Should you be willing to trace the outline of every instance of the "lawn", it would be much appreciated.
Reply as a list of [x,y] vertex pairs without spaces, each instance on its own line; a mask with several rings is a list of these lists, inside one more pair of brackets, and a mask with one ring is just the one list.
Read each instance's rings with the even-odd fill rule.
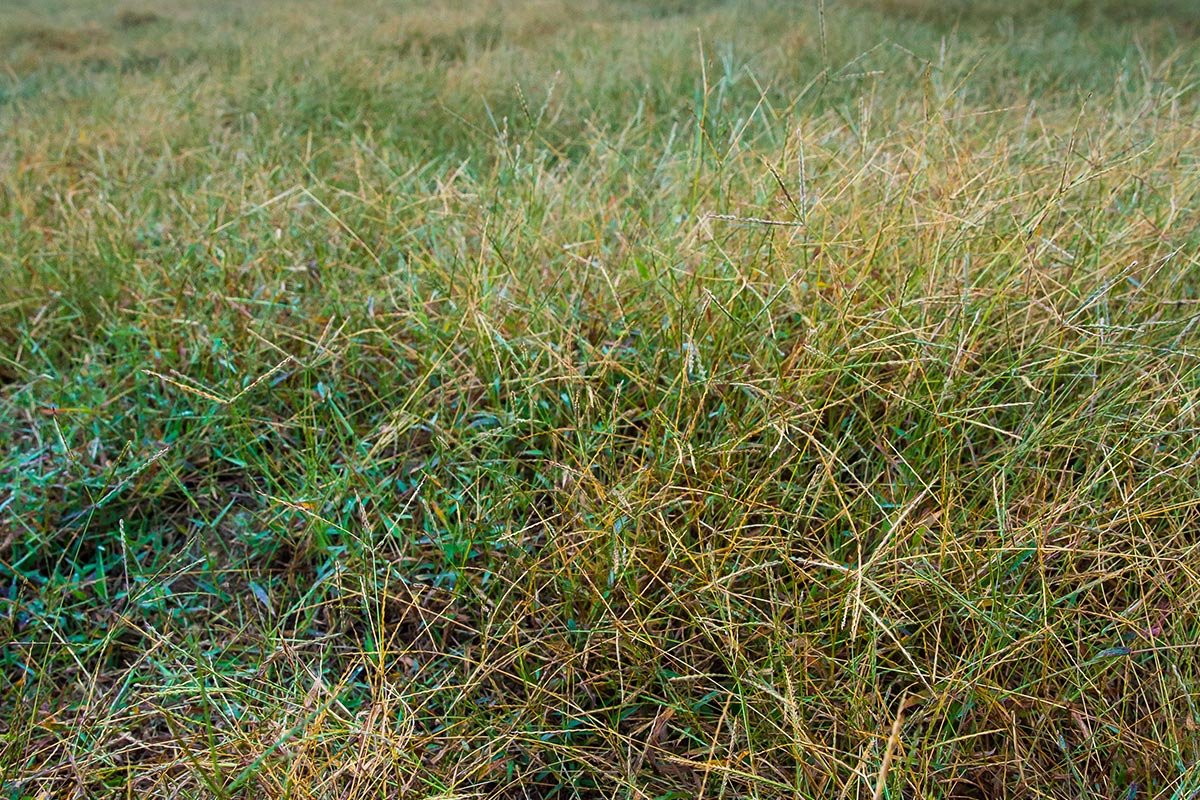
[[0,798],[30,798],[838,798],[1194,798],[1200,790],[1200,409],[1200,6],[1190,0],[430,0],[129,0],[0,0]]

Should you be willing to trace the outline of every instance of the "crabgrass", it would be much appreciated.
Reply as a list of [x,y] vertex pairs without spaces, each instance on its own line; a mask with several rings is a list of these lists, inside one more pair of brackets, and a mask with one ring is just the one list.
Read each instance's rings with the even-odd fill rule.
[[1196,10],[1184,2],[1042,4],[903,0],[677,2],[672,0],[158,2],[115,8],[98,0],[0,1],[0,780],[5,797],[379,798],[1192,797],[1200,788],[1200,614],[1200,325]]

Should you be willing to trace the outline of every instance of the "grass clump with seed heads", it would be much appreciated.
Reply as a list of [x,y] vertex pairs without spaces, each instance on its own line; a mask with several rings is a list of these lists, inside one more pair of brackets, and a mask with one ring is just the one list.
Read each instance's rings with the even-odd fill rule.
[[809,798],[1190,797],[1200,788],[1200,613],[1200,316],[1197,16],[1190,3],[1017,3],[545,0],[530,3],[352,0],[190,4],[169,0],[115,10],[97,0],[0,1],[0,781],[6,797]]

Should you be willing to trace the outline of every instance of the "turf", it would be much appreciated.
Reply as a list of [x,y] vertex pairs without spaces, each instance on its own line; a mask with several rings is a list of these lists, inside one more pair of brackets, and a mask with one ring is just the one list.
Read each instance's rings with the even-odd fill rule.
[[1192,798],[1200,789],[1200,551],[1200,128],[1196,127],[1200,13],[1193,2],[646,0],[310,0],[112,5],[95,0],[0,1],[0,784],[5,798],[95,797],[190,798]]

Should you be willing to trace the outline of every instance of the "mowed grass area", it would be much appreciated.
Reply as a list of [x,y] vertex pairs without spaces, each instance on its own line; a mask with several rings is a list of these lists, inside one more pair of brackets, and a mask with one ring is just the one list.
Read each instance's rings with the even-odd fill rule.
[[1192,798],[1200,787],[1200,133],[1197,96],[1200,8],[1190,2],[646,0],[154,2],[115,7],[100,0],[0,1],[0,783],[3,797],[284,798]]

